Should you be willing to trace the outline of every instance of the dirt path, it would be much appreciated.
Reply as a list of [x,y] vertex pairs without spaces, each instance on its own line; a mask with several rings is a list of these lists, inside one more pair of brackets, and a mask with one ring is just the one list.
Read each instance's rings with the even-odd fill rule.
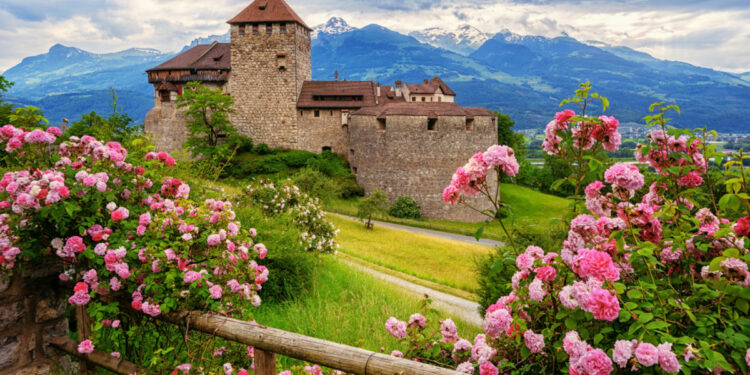
[[[414,233],[424,234],[468,243],[477,244],[490,247],[501,247],[506,245],[502,242],[484,238],[477,241],[474,237],[446,232],[439,231],[403,225],[373,220],[375,224],[390,228],[408,231]],[[329,212],[327,214],[340,216],[352,220],[359,220],[359,219],[345,215]]]
[[479,304],[475,302],[431,289],[367,267],[347,260],[339,258],[344,262],[354,268],[369,274],[399,288],[401,290],[420,296],[428,295],[432,299],[434,307],[448,314],[452,317],[460,318],[467,322],[476,326],[481,327],[483,321],[478,312]]

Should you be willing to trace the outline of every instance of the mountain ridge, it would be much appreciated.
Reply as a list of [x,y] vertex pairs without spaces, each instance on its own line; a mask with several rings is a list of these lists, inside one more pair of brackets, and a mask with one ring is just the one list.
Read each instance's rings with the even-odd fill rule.
[[[750,73],[734,74],[674,61],[660,60],[640,51],[593,41],[578,41],[568,36],[551,38],[528,35],[524,36],[505,30],[490,36],[477,48],[458,50],[452,46],[437,47],[418,36],[403,34],[375,24],[356,29],[342,19],[335,17],[316,27],[315,37],[312,41],[313,80],[331,80],[337,70],[343,80],[376,80],[387,85],[396,80],[419,82],[432,76],[440,76],[457,92],[459,104],[484,107],[509,113],[521,128],[541,128],[562,99],[572,93],[580,81],[590,80],[601,94],[609,97],[613,104],[611,112],[624,122],[640,122],[651,102],[664,100],[680,104],[685,114],[680,119],[686,127],[708,126],[720,129],[736,129],[736,118],[750,118],[750,111],[744,103],[750,102]],[[148,48],[134,48],[106,54],[96,54],[77,48],[56,44],[45,54],[29,57],[3,74],[16,84],[7,96],[18,103],[37,103],[52,119],[62,116],[73,119],[81,113],[65,113],[64,100],[92,100],[92,107],[101,108],[108,88],[113,86],[120,93],[124,110],[140,121],[153,104],[153,90],[144,72],[175,55]],[[195,45],[228,40],[228,33],[193,39],[183,50]],[[440,43],[460,43],[467,38],[451,36],[452,30],[436,29],[434,35],[451,37]],[[483,31],[469,30],[475,34]]]

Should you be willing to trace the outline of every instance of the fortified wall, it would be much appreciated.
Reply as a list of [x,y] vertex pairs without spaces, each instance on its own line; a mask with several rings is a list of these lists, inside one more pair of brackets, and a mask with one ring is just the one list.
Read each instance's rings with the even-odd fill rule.
[[[460,205],[446,204],[442,198],[442,193],[458,167],[466,163],[473,154],[486,149],[497,142],[497,129],[494,117],[485,110],[464,108],[468,113],[456,113],[458,106],[450,106],[450,110],[443,110],[444,115],[438,115],[439,107],[447,105],[434,106],[427,104],[433,108],[414,116],[414,107],[403,107],[402,111],[395,110],[385,114],[363,109],[353,114],[349,131],[350,148],[348,158],[359,183],[368,194],[377,188],[387,192],[391,204],[401,195],[412,197],[420,205],[423,216],[436,219],[470,222],[485,221],[486,216]],[[471,204],[481,210],[491,208],[490,204],[483,198],[470,199]]]

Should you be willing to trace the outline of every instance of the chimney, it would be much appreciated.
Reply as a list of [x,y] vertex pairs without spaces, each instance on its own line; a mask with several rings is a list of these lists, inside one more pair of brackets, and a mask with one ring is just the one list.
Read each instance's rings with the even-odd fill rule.
[[376,103],[381,95],[381,86],[379,82],[376,85]]
[[397,81],[399,80],[395,81],[394,89],[396,97],[400,97],[401,95],[402,90],[401,89],[402,85],[402,81]]
[[339,75],[338,71],[335,71],[334,75],[335,79],[335,81],[338,81],[339,79]]

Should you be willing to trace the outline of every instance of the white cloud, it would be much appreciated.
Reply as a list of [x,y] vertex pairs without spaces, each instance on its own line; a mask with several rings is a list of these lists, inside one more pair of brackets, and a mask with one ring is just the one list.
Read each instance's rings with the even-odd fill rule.
[[[562,2],[547,0],[459,0],[447,1],[419,0],[408,2],[397,0],[288,0],[290,4],[311,27],[333,16],[342,16],[355,26],[377,23],[395,30],[405,32],[435,26],[453,27],[467,22],[489,33],[507,29],[522,34],[556,36],[564,32],[579,40],[597,40],[616,45],[626,45],[665,59],[677,60],[728,71],[750,71],[750,25],[744,21],[750,18],[750,6],[744,0],[725,0],[711,1],[683,0],[663,1],[657,6],[647,0],[570,0]],[[5,0],[0,6],[0,50],[5,51],[0,57],[0,70],[4,70],[19,62],[22,57],[43,53],[53,44],[60,43],[96,52],[109,52],[134,47],[149,47],[167,51],[177,51],[194,37],[223,33],[227,28],[225,21],[249,4],[250,0],[216,0],[209,2],[186,0],[78,0],[74,2],[59,0]]]

